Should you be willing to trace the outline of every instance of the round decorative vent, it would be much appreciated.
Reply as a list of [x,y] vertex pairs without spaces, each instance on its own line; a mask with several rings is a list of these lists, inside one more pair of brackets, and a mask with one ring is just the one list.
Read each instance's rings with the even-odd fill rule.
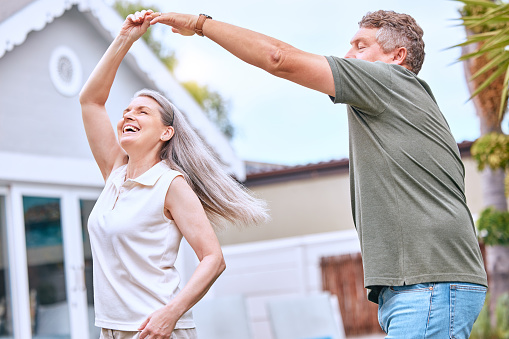
[[62,95],[69,96],[74,96],[80,91],[82,83],[82,71],[81,64],[75,52],[68,47],[64,46],[59,46],[51,54],[49,67],[51,80],[56,88]]

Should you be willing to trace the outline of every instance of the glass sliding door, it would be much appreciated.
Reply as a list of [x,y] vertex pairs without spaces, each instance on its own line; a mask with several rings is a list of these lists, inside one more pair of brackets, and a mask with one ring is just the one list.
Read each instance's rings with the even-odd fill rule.
[[83,241],[84,263],[84,267],[85,281],[87,293],[88,316],[89,326],[89,333],[90,339],[95,339],[99,338],[100,332],[100,328],[95,327],[94,323],[95,319],[94,311],[93,288],[92,254],[91,249],[88,232],[88,218],[96,201],[95,199],[81,199],[80,202],[81,220]]
[[32,334],[34,338],[70,338],[70,332],[69,309],[67,300],[66,275],[64,263],[64,254],[61,215],[61,199],[35,196],[23,196],[23,208],[25,232],[28,278],[31,325]]
[[30,185],[14,184],[5,190],[0,187],[0,339],[97,339],[99,335],[98,329],[94,327],[92,275],[92,259],[86,224],[92,207],[99,194],[98,190],[72,187],[55,187],[47,185]]
[[10,290],[11,292],[9,280],[10,275],[9,266],[7,246],[6,214],[5,201],[5,196],[0,194],[0,338],[13,338],[12,311],[12,300]]

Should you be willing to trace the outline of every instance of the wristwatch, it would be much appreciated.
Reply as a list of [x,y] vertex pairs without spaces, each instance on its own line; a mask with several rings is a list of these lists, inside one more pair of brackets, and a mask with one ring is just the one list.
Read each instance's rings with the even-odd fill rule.
[[195,27],[195,33],[198,35],[203,37],[204,36],[203,31],[203,26],[204,22],[208,19],[212,19],[212,17],[208,15],[204,14],[200,14]]

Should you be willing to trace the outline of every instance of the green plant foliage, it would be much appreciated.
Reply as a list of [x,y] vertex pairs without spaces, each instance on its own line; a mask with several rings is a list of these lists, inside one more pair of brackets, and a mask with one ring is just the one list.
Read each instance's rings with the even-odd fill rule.
[[495,70],[472,94],[472,98],[491,84],[496,79],[505,73],[499,116],[500,120],[507,109],[507,100],[509,92],[509,50],[506,49],[509,44],[509,3],[497,1],[481,0],[455,0],[464,4],[461,13],[461,24],[476,34],[467,37],[466,41],[453,47],[458,47],[468,45],[474,43],[480,43],[480,47],[475,52],[461,56],[459,60],[465,60],[483,55],[487,55],[490,61],[488,64],[471,77],[474,79],[489,71]]
[[479,235],[483,243],[487,245],[509,245],[509,211],[500,211],[492,207],[488,207],[482,211],[477,223],[477,227],[479,231]]
[[505,180],[504,188],[505,190],[506,196],[509,196],[509,175],[506,175]]
[[471,151],[472,156],[478,165],[478,169],[482,170],[487,167],[494,169],[500,169],[505,170],[509,169],[509,136],[501,133],[489,133],[484,135],[475,141],[472,146]]
[[473,326],[470,337],[470,339],[509,339],[509,293],[504,293],[498,297],[495,310],[496,320],[495,326],[493,327],[490,321],[490,311],[489,307],[490,303],[490,294],[488,293],[482,310]]
[[490,303],[490,296],[488,292],[485,302],[481,311],[476,321],[473,326],[470,337],[470,339],[487,339],[492,338],[492,331],[491,324],[489,307]]
[[497,338],[509,339],[509,294],[507,293],[502,295],[497,299],[496,308],[496,319],[497,325],[496,332]]
[[230,121],[229,116],[228,104],[219,93],[211,90],[205,85],[203,86],[194,81],[189,81],[181,83],[207,114],[210,120],[214,121],[223,134],[230,139],[234,136],[234,129]]

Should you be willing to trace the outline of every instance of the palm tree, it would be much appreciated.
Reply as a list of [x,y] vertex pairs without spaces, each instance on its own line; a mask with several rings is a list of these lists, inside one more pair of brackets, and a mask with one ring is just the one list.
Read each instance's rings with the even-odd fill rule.
[[[509,138],[502,133],[502,119],[507,110],[507,105],[509,78],[509,4],[490,0],[456,0],[464,4],[460,12],[462,24],[465,28],[467,37],[464,43],[457,45],[462,48],[462,55],[460,60],[464,62],[464,69],[467,82],[476,111],[480,121],[480,128],[481,136],[472,147],[472,153],[478,160],[479,168],[482,169],[483,199],[485,207],[491,207],[498,211],[507,212],[507,201],[504,188],[505,171],[509,166],[502,158],[507,158],[507,150],[509,146]],[[502,272],[498,268],[501,260],[507,263],[509,259],[509,243],[502,247],[487,247],[487,268],[490,280],[490,288],[492,296],[492,307],[501,293],[509,291],[509,276],[506,271]],[[493,145],[502,149],[494,149]]]

